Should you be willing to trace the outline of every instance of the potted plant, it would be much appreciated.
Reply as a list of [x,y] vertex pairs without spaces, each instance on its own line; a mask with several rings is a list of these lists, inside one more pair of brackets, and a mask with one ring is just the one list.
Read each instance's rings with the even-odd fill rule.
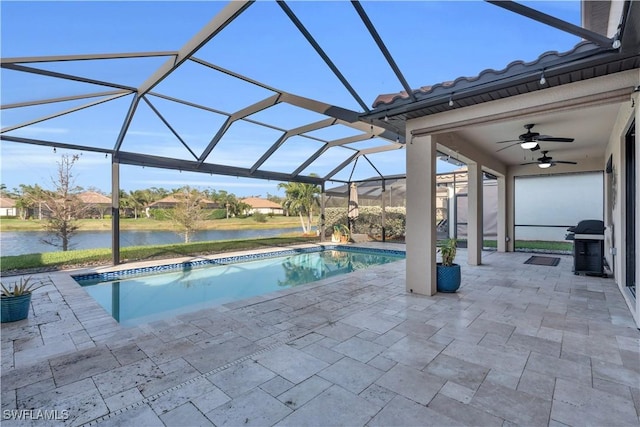
[[344,243],[348,242],[350,233],[349,234],[349,229],[343,224],[338,224],[333,226],[332,241],[334,243]]
[[457,243],[456,239],[447,239],[438,250],[442,257],[442,262],[437,263],[437,291],[440,292],[452,293],[457,291],[460,286],[461,280],[461,275],[460,266],[454,263],[457,250]]
[[43,285],[43,281],[32,281],[32,276],[27,277],[23,277],[9,285],[5,286],[5,284],[0,282],[1,290],[0,299],[1,323],[13,322],[24,319],[28,317],[32,291]]

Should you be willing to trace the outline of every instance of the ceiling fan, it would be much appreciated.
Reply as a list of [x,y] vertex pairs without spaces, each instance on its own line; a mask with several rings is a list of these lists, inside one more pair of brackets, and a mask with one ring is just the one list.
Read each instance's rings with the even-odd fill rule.
[[519,135],[517,140],[509,140],[496,142],[499,144],[512,142],[516,143],[498,150],[499,151],[515,145],[520,144],[521,148],[536,151],[540,149],[537,141],[564,142],[573,142],[574,138],[557,137],[546,135],[541,135],[538,133],[531,130],[535,124],[527,124],[523,127],[528,131],[526,133]]
[[521,165],[526,165],[537,164],[539,168],[545,169],[556,165],[557,164],[572,164],[576,166],[577,162],[569,161],[554,161],[551,156],[547,156],[548,151],[542,151],[542,157],[538,158],[535,162],[522,163]]

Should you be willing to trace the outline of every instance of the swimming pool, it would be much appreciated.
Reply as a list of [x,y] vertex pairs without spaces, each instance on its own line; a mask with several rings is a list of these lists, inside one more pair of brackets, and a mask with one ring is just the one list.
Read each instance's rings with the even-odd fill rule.
[[337,246],[324,248],[309,248],[221,258],[108,273],[79,276],[73,278],[122,325],[130,326],[170,317],[189,312],[300,285],[365,268],[403,259],[405,255],[403,251],[358,249]]

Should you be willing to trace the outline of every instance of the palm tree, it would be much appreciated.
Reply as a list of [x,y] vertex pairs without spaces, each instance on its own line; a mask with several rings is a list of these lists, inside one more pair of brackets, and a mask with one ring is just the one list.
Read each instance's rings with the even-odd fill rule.
[[282,207],[291,213],[298,213],[303,231],[305,234],[310,232],[313,216],[313,208],[319,205],[319,197],[321,190],[318,185],[302,183],[293,182],[289,183],[280,183],[277,187],[285,189],[285,199]]

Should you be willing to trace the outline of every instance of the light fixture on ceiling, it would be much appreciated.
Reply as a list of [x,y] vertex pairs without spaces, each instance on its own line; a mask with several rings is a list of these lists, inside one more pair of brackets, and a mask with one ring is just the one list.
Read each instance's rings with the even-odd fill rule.
[[539,168],[544,169],[548,168],[552,166],[551,162],[550,161],[548,162],[542,162],[538,164],[538,166]]
[[547,81],[546,80],[544,72],[544,69],[541,73],[541,76],[539,82],[540,85],[545,85]]
[[454,105],[453,97],[453,93],[452,93],[449,98],[449,99],[448,103],[449,107],[453,107]]
[[536,147],[538,145],[536,141],[527,141],[520,144],[520,145],[522,149],[532,149]]

